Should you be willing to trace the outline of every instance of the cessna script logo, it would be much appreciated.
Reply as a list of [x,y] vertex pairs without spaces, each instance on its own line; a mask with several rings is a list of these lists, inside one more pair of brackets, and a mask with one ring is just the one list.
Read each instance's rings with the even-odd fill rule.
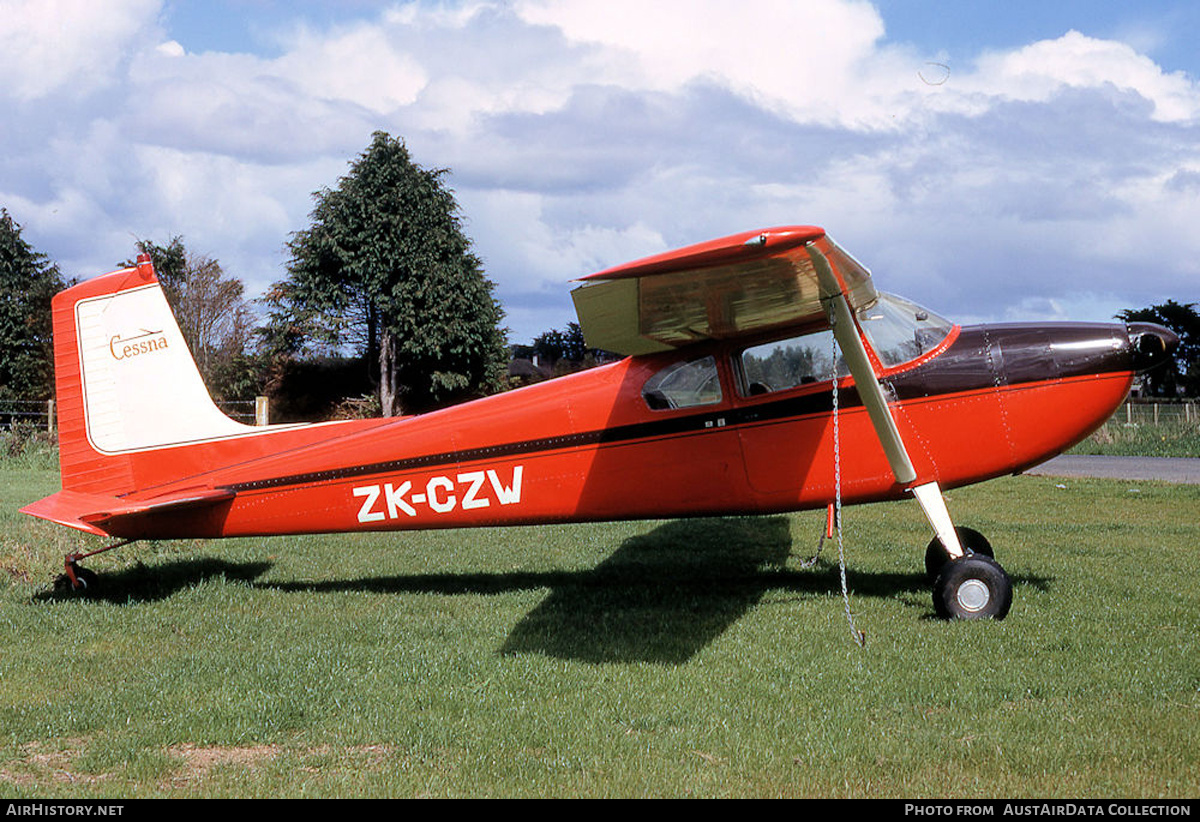
[[410,481],[353,487],[352,495],[363,499],[356,518],[362,524],[417,516],[419,507],[428,509],[438,514],[447,514],[457,509],[468,510],[486,508],[495,503],[501,505],[517,504],[521,501],[523,466],[518,464],[512,470],[511,478],[505,480],[494,470],[458,473],[453,479],[447,476],[432,476],[422,488],[415,488]]
[[110,338],[108,346],[113,358],[117,360],[123,360],[151,353],[168,348],[168,341],[162,330],[152,331],[140,329],[142,333],[124,339],[120,334]]

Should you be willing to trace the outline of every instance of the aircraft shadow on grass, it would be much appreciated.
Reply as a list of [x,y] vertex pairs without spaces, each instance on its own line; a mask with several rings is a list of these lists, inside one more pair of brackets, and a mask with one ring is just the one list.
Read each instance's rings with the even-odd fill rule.
[[[537,654],[592,663],[618,662],[685,663],[773,592],[805,597],[841,596],[836,551],[829,546],[812,569],[787,568],[794,547],[787,517],[775,516],[676,520],[625,540],[610,557],[591,570],[398,575],[312,582],[257,582],[272,566],[264,562],[233,563],[210,558],[180,559],[161,565],[135,567],[103,575],[103,583],[84,597],[122,605],[160,600],[213,578],[246,583],[253,587],[292,592],[367,592],[393,594],[491,595],[549,588],[549,594],[513,627],[499,654]],[[933,613],[927,596],[928,581],[915,564],[912,573],[876,572],[849,569],[851,597],[902,598]],[[1020,582],[1044,590],[1051,581],[1040,578],[1018,578]],[[50,599],[79,594],[44,593],[34,599]]]
[[139,563],[119,571],[105,572],[94,589],[78,592],[55,589],[37,594],[32,599],[36,602],[63,599],[82,599],[120,605],[130,605],[165,600],[179,592],[213,579],[249,583],[266,573],[272,567],[270,562],[231,562],[214,558],[200,557],[177,559],[160,564],[146,565]]
[[[619,662],[684,663],[773,591],[820,598],[841,593],[837,560],[822,559],[810,570],[785,567],[794,547],[787,517],[690,519],[667,522],[642,535],[626,539],[612,555],[593,569],[578,571],[401,575],[306,583],[259,583],[255,585],[286,591],[361,591],[398,594],[488,595],[549,588],[549,595],[513,627],[499,654],[535,653],[566,659],[598,663]],[[917,593],[932,618],[924,573],[851,572],[852,596],[885,597]],[[1045,581],[1023,580],[1041,588]]]

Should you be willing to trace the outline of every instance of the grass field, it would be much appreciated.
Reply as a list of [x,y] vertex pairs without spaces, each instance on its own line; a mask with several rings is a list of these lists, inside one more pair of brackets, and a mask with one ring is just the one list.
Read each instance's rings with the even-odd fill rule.
[[1168,404],[1141,403],[1122,407],[1099,429],[1072,449],[1069,453],[1089,455],[1172,457],[1200,458],[1200,425],[1197,421],[1198,407],[1193,404],[1189,409],[1182,403]]
[[65,552],[86,538],[15,514],[16,507],[57,489],[57,474],[46,465],[8,462],[0,480],[0,793],[10,797],[538,796],[665,797],[1196,797],[1200,792],[1200,586],[1195,584],[1200,487],[1017,477],[949,493],[951,512],[988,535],[1015,583],[1014,610],[1004,622],[945,623],[935,619],[921,564],[929,529],[912,502],[847,509],[846,540],[850,602],[866,648],[854,644],[842,602],[834,547],[812,571],[800,568],[823,524],[823,512],[777,517],[129,546],[88,562],[104,579],[91,597],[55,596],[48,585]]

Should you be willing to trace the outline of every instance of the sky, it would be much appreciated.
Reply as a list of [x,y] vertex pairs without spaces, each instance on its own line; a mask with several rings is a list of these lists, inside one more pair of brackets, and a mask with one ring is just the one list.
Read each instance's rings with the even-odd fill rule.
[[741,231],[780,225],[819,225],[872,271],[878,288],[906,296],[958,322],[1109,320],[1121,309],[1200,300],[1200,49],[1200,3],[1170,2],[910,0],[506,0],[375,2],[368,0],[0,0],[0,204],[22,228],[22,237],[74,279],[103,274],[135,254],[138,239],[164,243],[180,235],[191,252],[216,259],[256,297],[286,274],[288,236],[309,227],[314,192],[335,186],[380,129],[402,139],[421,166],[448,169],[463,221],[505,310],[511,341],[522,342],[572,321],[571,280],[633,259]]

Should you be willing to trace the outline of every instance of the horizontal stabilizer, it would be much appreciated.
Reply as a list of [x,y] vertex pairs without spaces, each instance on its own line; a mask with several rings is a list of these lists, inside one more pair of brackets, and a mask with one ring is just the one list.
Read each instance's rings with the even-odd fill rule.
[[192,489],[167,496],[145,500],[127,500],[115,497],[64,490],[22,508],[20,512],[90,533],[105,536],[129,536],[127,525],[151,515],[171,514],[214,506],[232,499],[236,493],[225,489]]

